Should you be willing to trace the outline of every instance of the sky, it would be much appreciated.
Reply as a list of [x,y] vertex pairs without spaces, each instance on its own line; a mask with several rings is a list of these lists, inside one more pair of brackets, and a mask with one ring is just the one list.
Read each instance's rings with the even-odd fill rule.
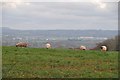
[[0,14],[1,16],[2,14],[2,25],[0,25],[0,27],[8,27],[13,29],[26,30],[57,30],[61,29],[70,30],[70,29],[77,30],[87,30],[91,29],[104,30],[117,30],[118,28],[118,3],[116,2],[102,2],[98,0],[92,0],[88,2],[23,2],[20,0],[16,1],[18,2],[4,2],[2,3],[2,7],[0,11],[2,11]]

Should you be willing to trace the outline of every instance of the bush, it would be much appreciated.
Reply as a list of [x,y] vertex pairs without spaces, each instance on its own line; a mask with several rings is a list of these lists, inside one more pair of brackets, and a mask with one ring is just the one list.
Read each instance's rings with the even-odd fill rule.
[[120,35],[118,36],[113,37],[115,38],[108,39],[102,42],[97,44],[97,46],[93,49],[99,50],[102,45],[107,46],[108,50],[111,51],[115,51],[113,50],[118,51],[120,50],[120,44],[119,43],[120,39]]

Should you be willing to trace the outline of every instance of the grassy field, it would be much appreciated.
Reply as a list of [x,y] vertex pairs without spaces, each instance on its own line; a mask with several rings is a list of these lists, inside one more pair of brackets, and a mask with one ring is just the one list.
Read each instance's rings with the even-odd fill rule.
[[103,53],[105,52],[97,51],[88,51],[90,50],[84,51],[77,50],[61,49],[53,49],[35,48],[25,48],[7,47],[2,47],[2,74],[3,78],[118,78],[118,52],[114,51],[108,52],[110,51]]

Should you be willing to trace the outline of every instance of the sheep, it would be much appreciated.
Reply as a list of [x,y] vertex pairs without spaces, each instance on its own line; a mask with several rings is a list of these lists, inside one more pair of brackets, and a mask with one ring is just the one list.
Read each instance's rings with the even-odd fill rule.
[[48,49],[51,48],[51,44],[50,43],[46,43],[45,47]]
[[27,47],[28,45],[28,44],[24,42],[20,42],[16,44],[16,47]]
[[86,47],[84,46],[80,46],[80,50],[86,50]]
[[100,49],[101,47],[101,51],[107,51],[107,47],[105,46],[101,46]]

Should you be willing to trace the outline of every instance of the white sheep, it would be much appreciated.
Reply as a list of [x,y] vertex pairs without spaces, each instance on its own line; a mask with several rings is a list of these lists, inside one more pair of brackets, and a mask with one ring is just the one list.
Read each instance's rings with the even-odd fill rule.
[[47,49],[51,48],[51,44],[49,43],[48,43],[45,45]]
[[86,50],[86,47],[84,46],[80,46],[80,50]]
[[107,47],[105,46],[101,46],[101,51],[107,51]]

